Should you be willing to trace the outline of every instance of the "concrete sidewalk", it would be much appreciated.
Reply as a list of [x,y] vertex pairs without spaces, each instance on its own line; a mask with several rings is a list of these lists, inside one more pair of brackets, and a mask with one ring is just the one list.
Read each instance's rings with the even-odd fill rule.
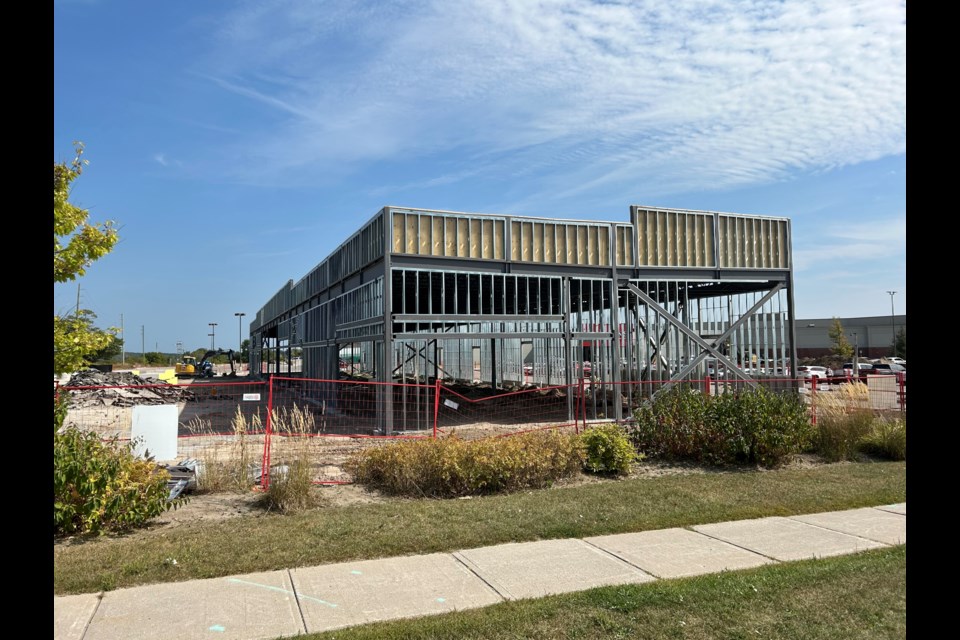
[[507,544],[455,552],[360,561],[221,578],[146,586],[106,592],[54,598],[54,636],[56,640],[184,640],[216,638],[226,640],[272,639],[347,627],[372,622],[437,614],[490,605],[506,600],[538,597],[608,585],[636,583],[753,567],[771,563],[839,555],[906,543],[906,503],[793,517],[776,517],[607,536]]

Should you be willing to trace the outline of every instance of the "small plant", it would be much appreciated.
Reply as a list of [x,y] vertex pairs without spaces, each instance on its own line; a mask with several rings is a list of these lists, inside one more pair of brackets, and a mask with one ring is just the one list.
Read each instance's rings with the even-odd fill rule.
[[636,452],[626,433],[621,427],[615,424],[607,424],[588,428],[581,436],[586,454],[584,468],[590,472],[620,475],[629,473],[632,463],[643,457]]
[[289,410],[282,408],[274,411],[272,415],[272,424],[276,434],[276,440],[271,441],[276,450],[274,454],[281,462],[270,470],[267,488],[260,500],[261,506],[267,510],[283,513],[292,513],[313,508],[321,504],[320,497],[313,483],[314,472],[311,453],[314,438],[308,437],[314,432],[314,422],[312,414],[295,406]]
[[265,510],[288,514],[316,508],[321,502],[319,495],[313,484],[313,469],[308,460],[297,458],[286,464],[280,465],[271,471],[269,485],[267,489],[260,498],[259,503]]
[[815,408],[817,419],[814,447],[817,452],[829,461],[855,460],[862,441],[874,431],[875,416],[869,405],[869,392],[867,386],[859,381],[843,385],[829,394],[818,394]]
[[859,449],[865,453],[892,460],[906,460],[906,420],[905,416],[895,418],[881,417],[874,420],[872,431],[860,441]]

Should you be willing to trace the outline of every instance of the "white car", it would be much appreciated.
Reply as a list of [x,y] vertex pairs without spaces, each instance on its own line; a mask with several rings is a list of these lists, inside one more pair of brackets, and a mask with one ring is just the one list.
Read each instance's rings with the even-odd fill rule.
[[806,380],[815,378],[818,380],[830,378],[830,372],[827,368],[822,366],[811,365],[809,366],[801,366],[797,367],[798,376]]

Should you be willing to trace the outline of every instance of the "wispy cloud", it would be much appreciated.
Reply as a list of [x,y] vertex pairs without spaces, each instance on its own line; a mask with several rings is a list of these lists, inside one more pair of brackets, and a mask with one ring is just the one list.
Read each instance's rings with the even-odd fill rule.
[[227,17],[201,72],[223,90],[277,110],[277,125],[245,137],[244,149],[256,149],[259,162],[226,167],[241,175],[254,165],[257,179],[294,180],[371,163],[403,163],[442,157],[448,159],[442,174],[418,177],[414,184],[432,185],[462,178],[496,180],[520,176],[557,197],[601,189],[617,191],[643,182],[645,193],[652,197],[688,189],[719,189],[776,181],[792,172],[838,167],[905,151],[905,2],[870,0],[701,3],[691,0],[671,3],[595,2],[584,0],[359,3],[345,0],[330,2],[247,3]]

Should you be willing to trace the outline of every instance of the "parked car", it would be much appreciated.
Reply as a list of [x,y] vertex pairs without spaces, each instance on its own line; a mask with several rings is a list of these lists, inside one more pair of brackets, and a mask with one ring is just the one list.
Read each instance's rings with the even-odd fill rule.
[[[853,377],[854,373],[854,367],[852,362],[843,363],[843,369],[841,372],[837,372],[837,376]],[[873,365],[871,362],[865,361],[859,361],[858,366],[859,372],[862,373],[867,370],[872,369]]]
[[894,363],[873,363],[870,369],[863,370],[861,373],[861,377],[865,379],[866,375],[897,375],[898,379],[902,379],[905,385],[906,379],[906,368],[901,365]]
[[806,365],[797,367],[797,372],[799,377],[805,380],[816,378],[818,381],[826,379],[830,377],[832,372],[825,367],[816,365]]
[[906,363],[905,359],[896,356],[892,356],[885,359],[892,363],[898,364],[905,367]]

